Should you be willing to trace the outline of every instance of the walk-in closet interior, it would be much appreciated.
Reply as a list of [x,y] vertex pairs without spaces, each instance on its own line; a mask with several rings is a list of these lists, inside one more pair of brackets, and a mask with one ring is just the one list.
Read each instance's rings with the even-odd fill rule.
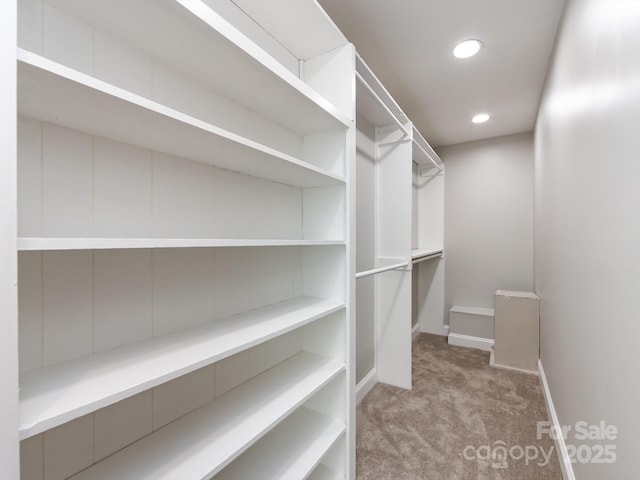
[[4,313],[0,333],[0,480],[346,479],[356,480],[356,405],[377,383],[412,389],[412,341],[419,332],[446,336],[449,328],[445,298],[445,165],[428,141],[316,0],[1,0],[0,9],[1,162],[0,167],[0,304]]

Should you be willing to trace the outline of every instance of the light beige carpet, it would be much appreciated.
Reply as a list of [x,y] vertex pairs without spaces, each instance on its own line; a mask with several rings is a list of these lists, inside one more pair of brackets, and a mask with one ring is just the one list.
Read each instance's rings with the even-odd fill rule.
[[561,473],[553,441],[547,435],[537,438],[536,422],[549,420],[538,376],[489,367],[489,353],[473,349],[449,346],[445,337],[421,334],[413,344],[413,390],[409,391],[381,384],[376,385],[363,400],[357,410],[357,480],[562,480]]

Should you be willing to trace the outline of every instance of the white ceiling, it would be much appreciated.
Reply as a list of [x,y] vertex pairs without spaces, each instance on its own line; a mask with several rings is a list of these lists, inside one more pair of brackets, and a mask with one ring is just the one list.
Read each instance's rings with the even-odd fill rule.
[[[564,0],[318,0],[420,131],[434,147],[532,130]],[[471,38],[482,40],[483,48],[477,56],[465,60],[456,59],[451,52],[458,41]],[[479,112],[489,113],[492,119],[485,124],[473,125],[470,117]]]

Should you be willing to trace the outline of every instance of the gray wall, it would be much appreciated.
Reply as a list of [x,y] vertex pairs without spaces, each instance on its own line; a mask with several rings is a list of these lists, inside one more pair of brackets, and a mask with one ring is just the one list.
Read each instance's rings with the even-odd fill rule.
[[[581,480],[638,478],[640,470],[640,408],[639,348],[640,320],[637,300],[640,285],[640,1],[569,1],[558,34],[555,54],[545,89],[536,128],[535,193],[535,285],[541,299],[541,357],[560,423],[568,426],[582,420],[591,423],[605,422],[619,428],[618,438],[613,443],[616,447],[617,461],[612,464],[573,464],[576,477]],[[581,444],[570,434],[568,443]]]
[[496,289],[505,289],[531,291],[533,287],[533,137],[531,132],[466,143],[438,149],[438,153],[445,163],[445,251],[446,255],[445,276],[445,317],[452,305],[474,307],[493,308],[493,297]]
[[[357,127],[356,135],[357,147],[356,158],[357,166],[356,189],[356,271],[362,271],[374,268],[375,264],[375,161],[375,128],[364,118],[358,115],[356,123]],[[356,280],[356,382],[357,384],[375,367],[374,276]]]

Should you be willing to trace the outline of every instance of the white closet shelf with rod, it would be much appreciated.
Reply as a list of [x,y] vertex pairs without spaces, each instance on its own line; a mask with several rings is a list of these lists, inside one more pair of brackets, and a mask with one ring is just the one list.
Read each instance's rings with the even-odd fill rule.
[[416,249],[412,250],[412,263],[415,264],[428,260],[435,258],[441,258],[443,254],[443,248],[438,248],[436,249]]
[[[390,94],[359,55],[356,55],[356,78],[366,91],[375,101],[378,106],[382,108],[382,115],[376,115],[378,120],[377,123],[384,124],[390,119],[395,123],[402,133],[405,138],[391,143],[405,143],[411,140],[411,132],[400,118],[406,116]],[[394,263],[359,272],[355,274],[356,279],[367,277],[394,270],[404,269],[410,266],[410,261],[395,261]],[[391,145],[386,143],[379,143],[378,146]],[[368,113],[373,116],[373,111]],[[383,97],[387,98],[387,101],[383,100]],[[371,84],[376,85],[375,89]]]
[[[404,133],[404,138],[387,143],[382,143],[378,146],[384,146],[411,141],[414,147],[414,151],[418,151],[436,168],[442,172],[443,168],[442,163],[438,156],[419,131],[412,124],[412,131],[407,129],[401,118],[405,118],[408,122],[408,118],[387,90],[377,79],[373,73],[360,56],[357,56],[357,61],[356,78],[384,110],[388,116],[398,127]],[[375,84],[382,93],[380,95],[376,90],[364,76],[365,75],[371,77],[371,82]],[[413,155],[414,161],[420,165],[424,165],[426,163],[416,160],[419,156]],[[359,67],[364,73],[364,75],[357,71]],[[382,96],[387,97],[387,102],[382,97]]]
[[[426,157],[428,161],[432,164],[441,172],[443,172],[443,166],[442,162],[439,157],[433,149],[418,130],[413,125],[413,132],[414,134],[412,138],[413,142],[413,146],[417,148],[418,151]],[[413,160],[415,161],[420,156],[415,155],[415,148],[414,150]],[[425,163],[421,162],[415,162],[421,165],[425,165]]]
[[[361,176],[366,197],[372,191],[376,198],[375,211],[362,221],[363,231],[375,233],[373,246],[365,244],[370,254],[361,258],[369,262],[355,276],[359,278],[376,275],[375,282],[358,283],[358,300],[368,317],[359,317],[358,321],[366,326],[373,311],[374,329],[375,373],[378,381],[403,388],[411,388],[411,327],[414,313],[422,313],[414,308],[416,293],[424,285],[429,289],[431,284],[422,282],[433,268],[439,268],[443,251],[442,242],[438,240],[438,211],[442,203],[437,196],[443,184],[444,166],[438,156],[379,80],[359,56],[356,60],[357,98],[357,110],[363,126],[361,132]],[[431,259],[435,259],[422,267],[416,265]],[[366,297],[372,297],[375,291],[375,305]],[[429,299],[431,303],[439,301],[430,294]],[[395,272],[384,275],[377,274],[391,271]]]
[[[376,102],[383,109],[385,118],[390,119],[400,128],[406,138],[401,139],[396,143],[401,143],[409,141],[411,137],[411,131],[404,125],[409,121],[407,117],[388,91],[377,78],[370,68],[358,54],[356,54],[356,78]],[[373,122],[383,124],[387,122],[379,117],[378,121]],[[386,97],[386,101],[381,97]],[[403,123],[402,118],[405,119]],[[375,85],[375,89],[372,85]]]
[[[407,138],[411,136],[409,131],[392,111],[384,101],[369,84],[360,73],[356,71],[356,77],[359,81],[384,109],[389,115],[389,116],[397,125],[402,131]],[[406,138],[396,142],[398,143],[407,141],[410,139]]]
[[361,272],[356,273],[356,279],[374,275],[388,271],[401,269],[405,268],[409,266],[408,260],[403,262],[397,263],[387,266],[379,267]]
[[[412,137],[411,130],[407,128],[407,117],[391,95],[369,67],[359,55],[356,55],[356,78],[358,81],[382,111],[376,113],[372,111],[366,112],[365,116],[369,116],[373,123],[380,125],[388,124],[389,118],[399,128],[402,133],[401,139],[386,143],[377,143],[377,147],[382,147],[397,144],[409,142]],[[394,270],[398,270],[405,269],[411,265],[410,261],[397,258],[394,262],[389,265],[385,265],[356,273],[356,279],[367,277]],[[405,118],[404,124],[401,118]],[[362,99],[359,99],[361,103],[362,106]],[[386,102],[383,97],[387,99]]]

